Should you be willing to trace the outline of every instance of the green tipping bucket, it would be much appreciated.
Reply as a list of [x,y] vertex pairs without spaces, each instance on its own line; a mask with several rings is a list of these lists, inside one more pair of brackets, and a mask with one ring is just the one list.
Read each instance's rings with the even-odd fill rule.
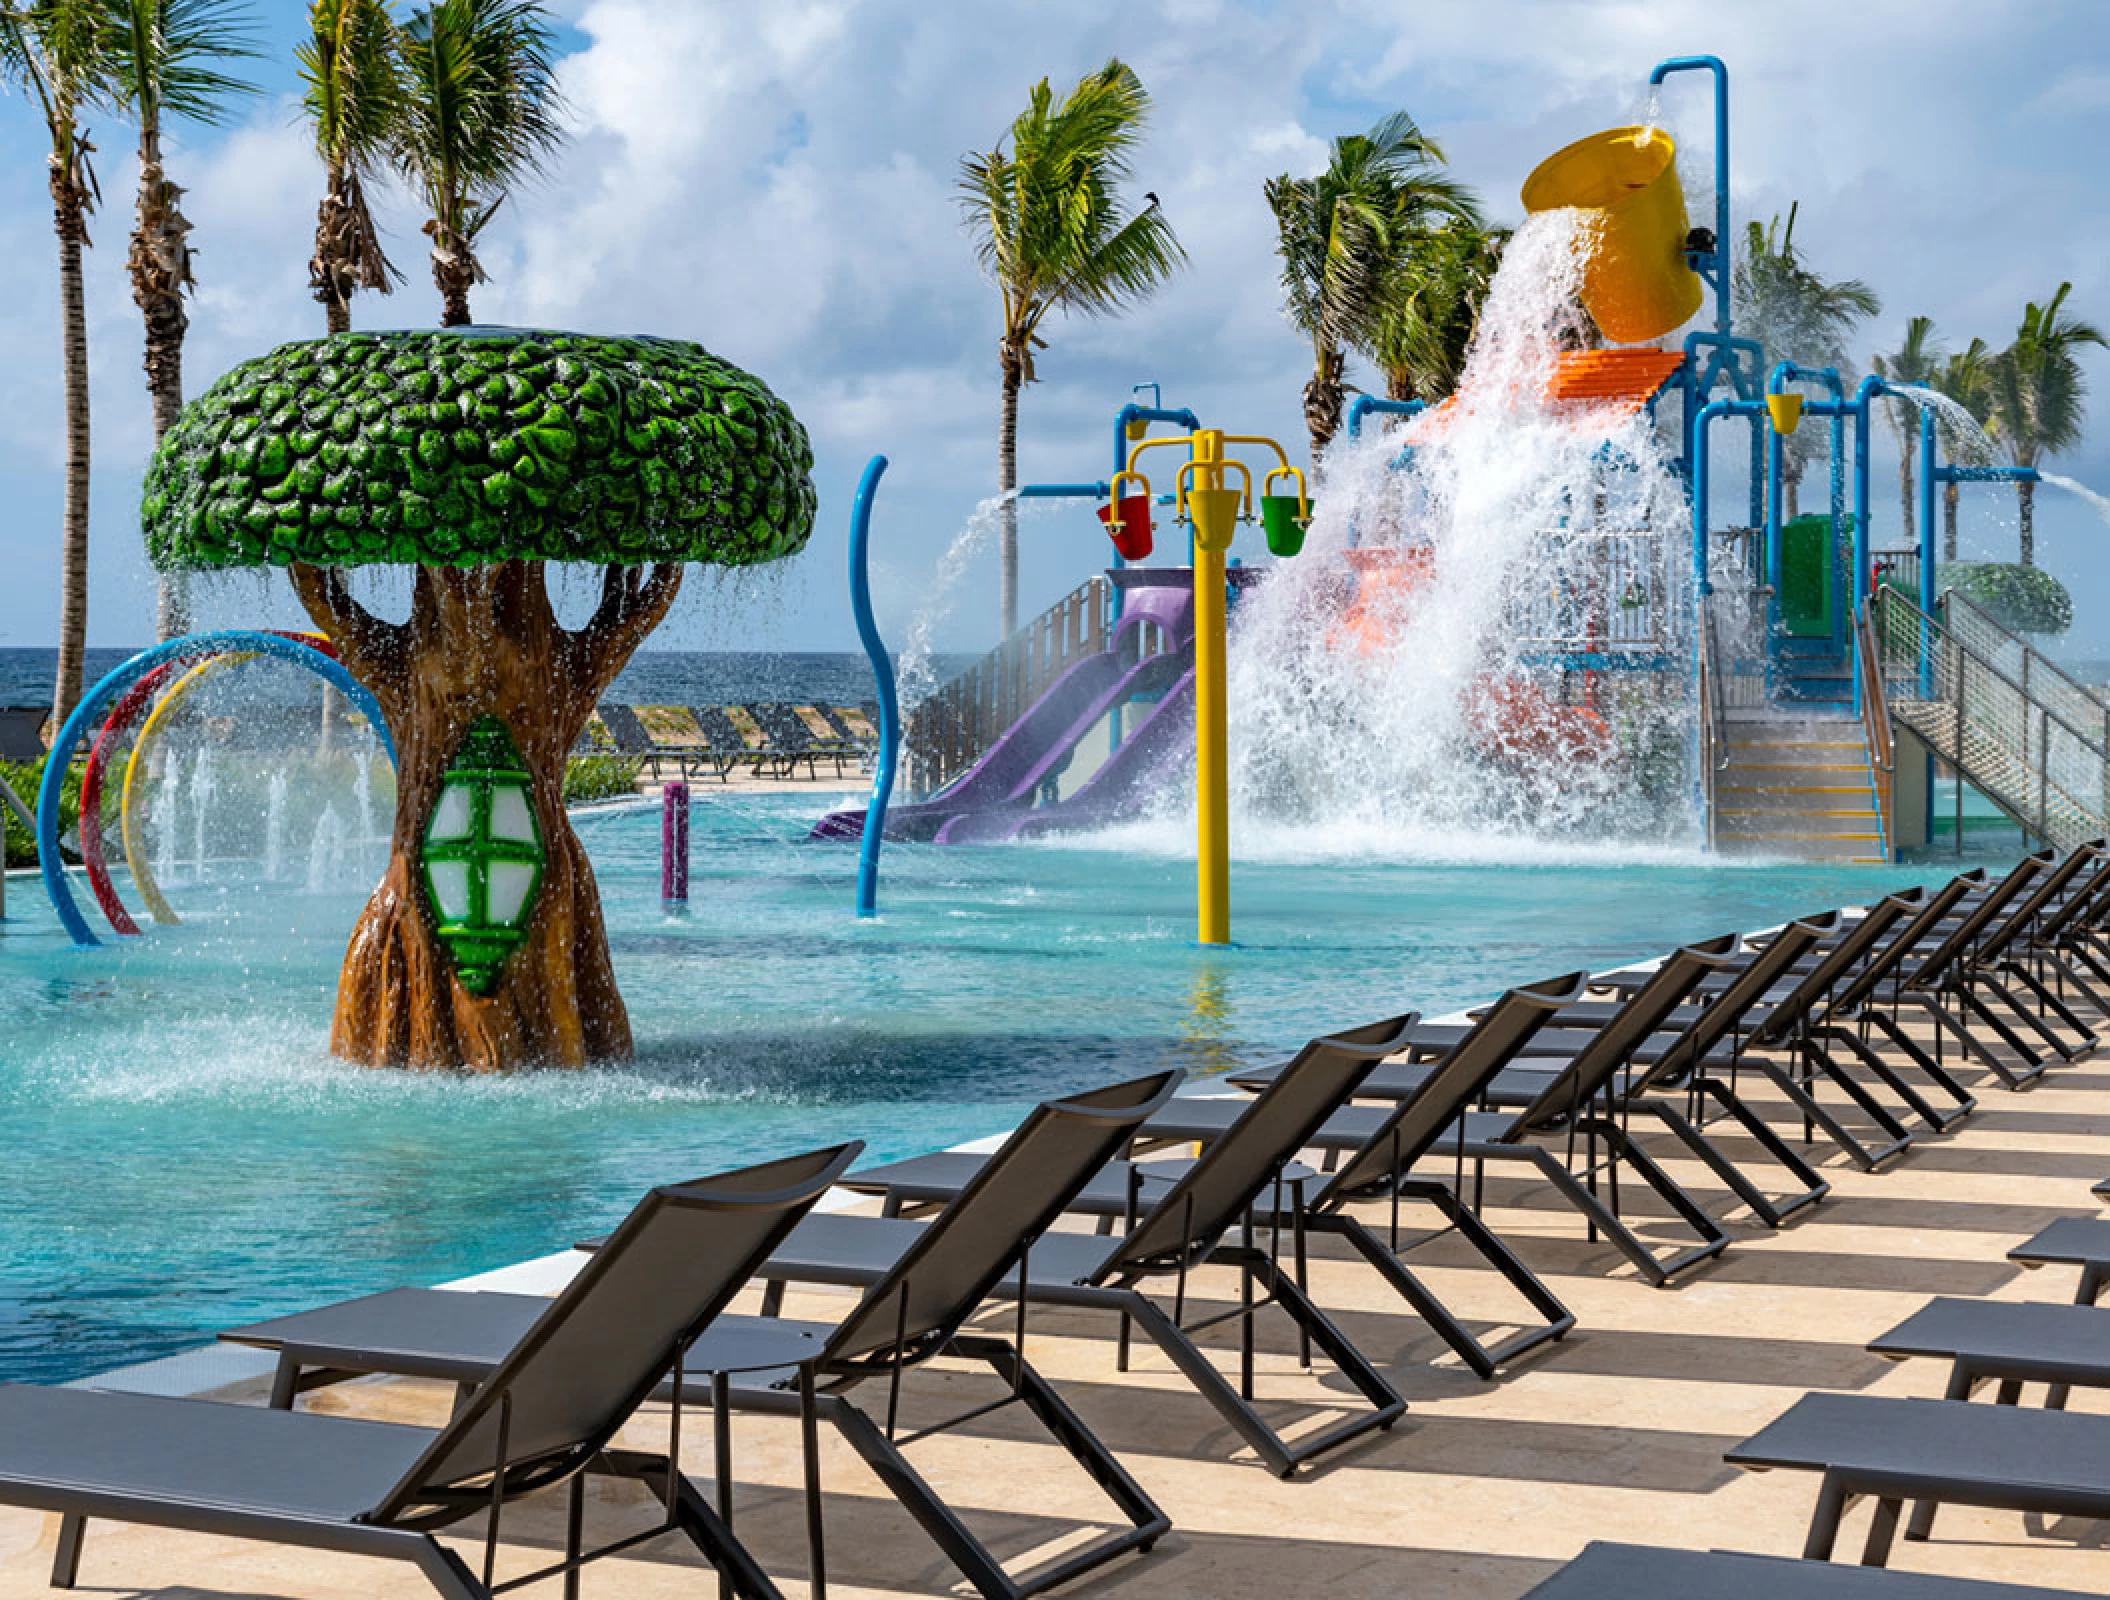
[[1293,557],[1300,553],[1306,539],[1306,525],[1299,519],[1303,504],[1301,497],[1294,495],[1264,495],[1260,497],[1261,519],[1268,547],[1272,554],[1281,558]]

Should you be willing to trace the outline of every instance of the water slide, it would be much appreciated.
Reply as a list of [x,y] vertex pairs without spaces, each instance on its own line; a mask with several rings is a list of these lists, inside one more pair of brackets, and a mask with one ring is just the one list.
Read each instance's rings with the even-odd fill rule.
[[[1072,665],[960,778],[930,800],[890,808],[885,820],[888,840],[946,841],[945,828],[957,818],[992,814],[1014,820],[1027,813],[1042,785],[1067,764],[1077,744],[1115,709],[1137,696],[1156,696],[1183,673],[1191,673],[1191,645],[1127,665],[1116,650],[1101,651]],[[861,838],[866,812],[859,808],[831,813],[816,824],[811,837],[818,839]]]
[[[946,843],[1011,837],[1016,824],[1030,816],[1042,787],[1066,768],[1078,745],[1114,711],[1132,700],[1192,695],[1192,582],[1183,570],[1130,568],[1110,574],[1124,596],[1122,616],[1105,648],[1079,661],[1060,676],[966,773],[929,800],[890,808],[885,819],[887,839]],[[828,814],[811,831],[814,839],[861,838],[866,812],[860,808]],[[1110,772],[1132,774],[1143,770],[1144,756],[1130,756],[1125,743],[1084,788],[1091,791]],[[1162,652],[1137,657],[1145,623],[1173,645]],[[1155,722],[1163,701],[1135,727],[1134,737]],[[1097,791],[1103,806],[1118,778]],[[1191,723],[1191,712],[1176,719]]]
[[[1014,808],[956,816],[945,824],[935,838],[944,844],[981,844],[1095,829],[1138,817],[1193,754],[1193,673],[1191,645],[1176,653],[1180,673],[1149,712],[1134,725],[1121,745],[1077,792],[1054,805],[1028,810]],[[1171,663],[1174,656],[1156,658]]]

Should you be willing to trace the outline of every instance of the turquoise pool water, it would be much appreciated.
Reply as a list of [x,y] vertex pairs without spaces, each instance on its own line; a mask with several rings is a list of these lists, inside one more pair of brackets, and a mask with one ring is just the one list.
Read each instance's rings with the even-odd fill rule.
[[824,801],[804,796],[704,797],[694,816],[694,909],[671,917],[657,903],[657,815],[632,809],[581,820],[602,884],[641,1055],[625,1068],[483,1080],[351,1070],[323,1053],[337,960],[361,895],[258,888],[238,865],[203,883],[169,885],[185,925],[87,955],[66,947],[32,880],[15,878],[0,935],[0,1133],[10,1198],[0,1210],[0,1378],[62,1379],[193,1345],[232,1323],[401,1283],[434,1282],[547,1252],[615,1219],[646,1186],[855,1134],[889,1157],[1003,1129],[1033,1097],[1171,1061],[1204,1071],[1271,1056],[1320,1028],[1413,1007],[1440,1012],[1516,980],[1643,956],[1682,939],[1760,924],[1947,873],[1950,861],[1891,871],[1726,867],[1609,853],[1495,867],[1437,842],[1410,849],[1375,840],[1247,839],[1233,888],[1238,950],[1206,953],[1190,945],[1192,877],[1176,828],[1080,847],[890,848],[878,922],[848,916],[855,850],[800,842]]

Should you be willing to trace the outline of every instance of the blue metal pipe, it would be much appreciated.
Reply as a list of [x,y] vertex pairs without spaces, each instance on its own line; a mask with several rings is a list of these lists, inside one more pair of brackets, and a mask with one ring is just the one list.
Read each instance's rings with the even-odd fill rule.
[[101,943],[80,911],[67,882],[59,847],[59,822],[62,792],[73,754],[86,731],[118,694],[165,662],[231,653],[266,656],[306,668],[343,693],[366,717],[393,764],[397,756],[386,720],[372,694],[336,659],[300,640],[269,632],[238,629],[189,635],[173,639],[133,656],[96,683],[74,709],[52,743],[38,790],[36,832],[41,877],[52,906],[76,948],[95,948]]
[[1936,599],[1935,516],[1938,461],[1937,419],[1932,408],[1921,406],[1919,418],[1921,468],[1918,485],[1918,506],[1921,610],[1929,616],[1933,614]]
[[1058,483],[1021,485],[1015,492],[1016,498],[1072,498],[1105,500],[1111,495],[1111,484],[1105,480],[1094,483]]
[[1696,594],[1711,594],[1707,538],[1710,518],[1711,477],[1707,439],[1709,424],[1722,417],[1764,415],[1766,410],[1758,400],[1724,400],[1712,401],[1701,409],[1694,421],[1692,490],[1694,551],[1693,557]]
[[860,853],[856,900],[856,915],[865,919],[876,915],[876,895],[886,813],[896,778],[900,746],[900,714],[894,665],[881,640],[872,608],[869,577],[869,527],[872,502],[889,460],[882,454],[868,460],[853,500],[849,547],[849,571],[854,621],[873,670],[880,715],[879,742],[872,791],[865,818]]
[[1944,483],[2035,483],[2041,481],[2037,468],[2018,466],[1948,466],[1937,469],[1937,480]]
[[1729,102],[1729,72],[1723,60],[1711,54],[1665,58],[1652,69],[1648,81],[1651,87],[1659,86],[1669,75],[1689,71],[1708,71],[1714,78],[1715,250],[1708,256],[1692,255],[1695,262],[1705,262],[1703,277],[1709,277],[1716,292],[1716,331],[1724,340],[1731,335],[1729,204],[1730,147]]
[[1399,401],[1359,393],[1350,405],[1346,425],[1348,435],[1352,439],[1360,438],[1364,418],[1372,413],[1412,417],[1425,409],[1425,402],[1419,400]]

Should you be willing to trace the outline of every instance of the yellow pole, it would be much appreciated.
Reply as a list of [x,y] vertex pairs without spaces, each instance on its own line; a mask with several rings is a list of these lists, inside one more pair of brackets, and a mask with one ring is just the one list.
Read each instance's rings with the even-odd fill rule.
[[[1194,666],[1197,808],[1197,941],[1205,946],[1230,944],[1229,841],[1228,808],[1225,555],[1223,545],[1202,539],[1197,528],[1193,573],[1195,627]],[[1193,456],[1197,486],[1213,490],[1223,487],[1223,434],[1208,429],[1194,434]]]

